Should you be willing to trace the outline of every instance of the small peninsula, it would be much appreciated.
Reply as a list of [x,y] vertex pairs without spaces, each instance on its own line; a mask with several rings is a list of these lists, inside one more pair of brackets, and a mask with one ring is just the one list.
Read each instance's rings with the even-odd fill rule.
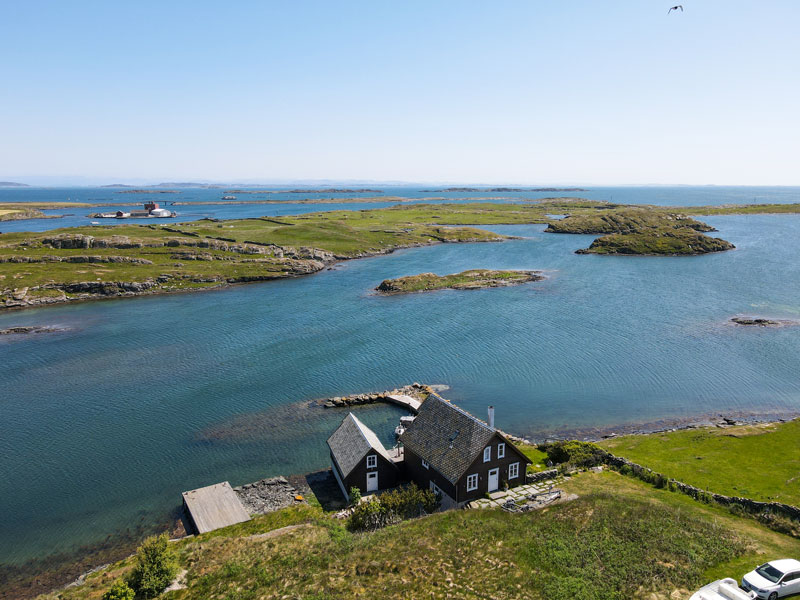
[[390,295],[432,291],[445,289],[466,290],[511,286],[544,279],[540,272],[523,270],[498,270],[474,269],[455,274],[440,276],[433,273],[424,273],[416,275],[384,280],[376,289],[381,294]]

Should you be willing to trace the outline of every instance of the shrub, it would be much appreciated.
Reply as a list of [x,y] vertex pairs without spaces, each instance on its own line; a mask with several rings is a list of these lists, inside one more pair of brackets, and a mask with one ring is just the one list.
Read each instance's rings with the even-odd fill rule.
[[361,493],[360,488],[354,486],[351,487],[349,492],[350,500],[350,504],[355,506],[359,504],[362,496]]
[[375,529],[398,522],[402,520],[419,516],[423,514],[433,512],[439,504],[439,500],[432,490],[422,490],[412,483],[408,486],[389,491],[356,505],[348,521],[348,528],[354,531],[369,530]]
[[128,583],[135,592],[137,597],[146,599],[155,598],[165,589],[177,573],[177,563],[174,553],[169,547],[167,534],[165,533],[160,535],[147,538],[137,550],[136,563],[128,579]]
[[117,580],[107,592],[102,596],[102,600],[134,600],[135,596],[133,589],[123,580]]
[[596,466],[603,463],[607,455],[606,451],[591,443],[573,440],[569,441],[561,441],[546,445],[543,449],[547,454],[550,461],[556,464],[562,464],[567,463],[573,466],[586,468]]

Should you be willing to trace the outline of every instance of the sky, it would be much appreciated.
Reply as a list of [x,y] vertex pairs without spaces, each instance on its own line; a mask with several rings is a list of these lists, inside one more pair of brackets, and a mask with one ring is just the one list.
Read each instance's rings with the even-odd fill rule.
[[97,183],[178,181],[277,182],[325,180],[534,184],[661,184],[800,185],[800,1],[683,0],[684,11],[666,13],[673,0],[380,1],[147,1],[0,1],[0,180]]

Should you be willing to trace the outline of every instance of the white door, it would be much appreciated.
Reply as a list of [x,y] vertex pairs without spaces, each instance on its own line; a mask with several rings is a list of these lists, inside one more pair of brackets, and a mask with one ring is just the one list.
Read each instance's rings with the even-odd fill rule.
[[490,492],[496,491],[499,486],[498,478],[499,480],[499,470],[500,469],[496,468],[489,471],[488,476],[488,487],[487,491]]
[[366,491],[369,492],[378,490],[378,472],[369,472],[367,475],[367,482]]

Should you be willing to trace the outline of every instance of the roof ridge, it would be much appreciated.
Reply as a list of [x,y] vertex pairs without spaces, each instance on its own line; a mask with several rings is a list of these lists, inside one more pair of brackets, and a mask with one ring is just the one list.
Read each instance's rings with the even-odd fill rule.
[[495,428],[491,428],[488,424],[481,420],[476,417],[467,411],[461,408],[449,401],[443,398],[436,392],[431,392],[430,395],[433,396],[442,402],[454,409],[458,412],[474,421],[484,428],[491,432],[495,432],[498,430]]

